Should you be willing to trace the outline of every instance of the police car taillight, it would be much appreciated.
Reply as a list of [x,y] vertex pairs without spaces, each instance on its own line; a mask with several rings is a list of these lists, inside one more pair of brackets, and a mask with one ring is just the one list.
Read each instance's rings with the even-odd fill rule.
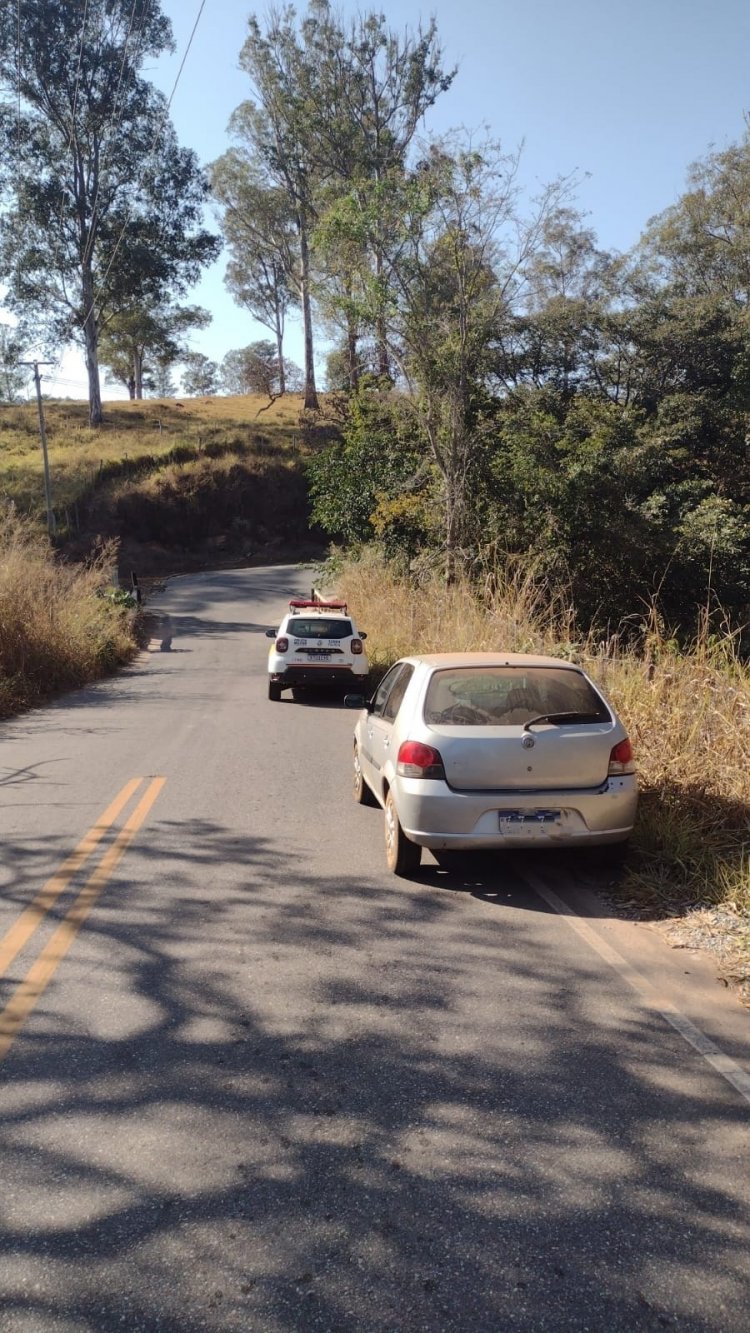
[[363,651],[363,642],[358,638],[351,639],[351,645],[350,645],[352,654],[357,655],[361,655]]
[[275,647],[276,651],[281,654],[286,653],[288,650],[289,644],[288,637],[281,636],[276,639]]

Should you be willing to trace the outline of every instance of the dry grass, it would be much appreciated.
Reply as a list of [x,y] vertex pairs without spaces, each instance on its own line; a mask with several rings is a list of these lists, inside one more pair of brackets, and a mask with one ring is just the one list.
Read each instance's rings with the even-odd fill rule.
[[750,674],[737,658],[733,636],[713,637],[703,624],[690,651],[682,651],[654,622],[643,653],[613,641],[601,646],[573,639],[571,610],[559,601],[553,603],[532,572],[518,569],[478,590],[462,584],[447,588],[437,578],[418,587],[396,578],[382,563],[368,556],[362,563],[344,565],[335,582],[369,633],[368,646],[377,671],[408,651],[487,649],[540,652],[580,660],[605,689],[628,726],[638,757],[642,797],[632,852],[622,888],[629,900],[654,915],[671,916],[711,904],[744,916],[750,912]]
[[[58,515],[78,500],[107,469],[129,461],[166,459],[175,448],[195,451],[196,456],[213,449],[244,449],[266,440],[294,452],[304,447],[307,429],[302,417],[302,400],[300,395],[288,395],[272,404],[261,396],[242,396],[112,403],[105,406],[105,424],[96,431],[87,425],[88,409],[84,403],[52,402],[44,404],[54,505]],[[43,513],[42,469],[36,406],[29,405],[0,407],[0,497],[13,500],[23,513]]]
[[559,599],[551,606],[549,596],[532,571],[519,565],[489,579],[483,590],[459,583],[447,587],[438,577],[422,580],[417,584],[400,579],[375,555],[367,552],[360,561],[345,563],[335,574],[337,587],[356,610],[360,622],[367,621],[369,655],[375,669],[385,668],[404,653],[473,650],[498,650],[548,653],[559,656],[572,655],[578,650],[571,637],[573,620],[569,608]]
[[132,616],[101,595],[111,581],[112,552],[105,552],[93,567],[67,566],[56,562],[46,539],[9,509],[0,514],[0,717],[10,715],[63,691],[96,679],[131,657],[136,649]]
[[603,651],[593,663],[594,669],[628,724],[638,753],[643,785],[637,844],[643,862],[637,878],[670,904],[677,889],[681,901],[696,903],[728,903],[750,911],[750,674],[736,656],[733,636],[714,638],[703,626],[690,650],[682,652],[674,642],[652,632],[644,654],[615,652],[609,660]]

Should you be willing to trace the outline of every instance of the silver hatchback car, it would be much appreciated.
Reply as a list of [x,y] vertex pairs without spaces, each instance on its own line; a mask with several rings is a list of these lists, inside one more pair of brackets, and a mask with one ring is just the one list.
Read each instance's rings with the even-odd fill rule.
[[626,730],[600,691],[580,667],[554,658],[514,654],[460,653],[404,657],[387,672],[370,702],[351,694],[346,700],[348,707],[364,707],[356,724],[354,738],[354,798],[361,804],[379,804],[384,808],[387,865],[395,874],[407,874],[419,866],[422,846],[435,850],[607,845],[625,842],[633,830],[637,804],[637,784],[632,749]]

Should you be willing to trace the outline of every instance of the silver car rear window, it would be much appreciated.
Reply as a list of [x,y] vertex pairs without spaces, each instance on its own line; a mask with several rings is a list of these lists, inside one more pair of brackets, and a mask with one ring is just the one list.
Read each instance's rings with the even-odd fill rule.
[[432,676],[425,696],[424,719],[430,725],[522,725],[533,717],[549,714],[573,714],[569,721],[611,722],[612,718],[606,706],[583,674],[573,668],[485,666],[437,670]]
[[291,619],[288,623],[286,633],[296,638],[325,639],[341,639],[351,637],[353,633],[351,621],[340,619],[328,619],[320,617],[312,617],[308,619],[300,618]]

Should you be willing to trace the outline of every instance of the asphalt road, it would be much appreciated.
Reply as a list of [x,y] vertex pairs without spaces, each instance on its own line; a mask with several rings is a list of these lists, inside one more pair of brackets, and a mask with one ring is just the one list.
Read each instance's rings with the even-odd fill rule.
[[267,702],[264,631],[310,582],[306,572],[277,567],[178,579],[158,600],[174,617],[174,651],[151,650],[119,677],[0,727],[0,1329],[5,1333],[64,1333],[335,1330],[344,1333],[449,1333],[453,1330],[687,1330],[744,1333],[750,1328],[750,1026],[747,1013],[717,984],[707,960],[669,949],[654,929],[615,920],[581,885],[581,859],[498,856],[442,871],[429,856],[413,882],[395,880],[385,872],[380,812],[356,807],[349,794],[352,715],[336,705]]

